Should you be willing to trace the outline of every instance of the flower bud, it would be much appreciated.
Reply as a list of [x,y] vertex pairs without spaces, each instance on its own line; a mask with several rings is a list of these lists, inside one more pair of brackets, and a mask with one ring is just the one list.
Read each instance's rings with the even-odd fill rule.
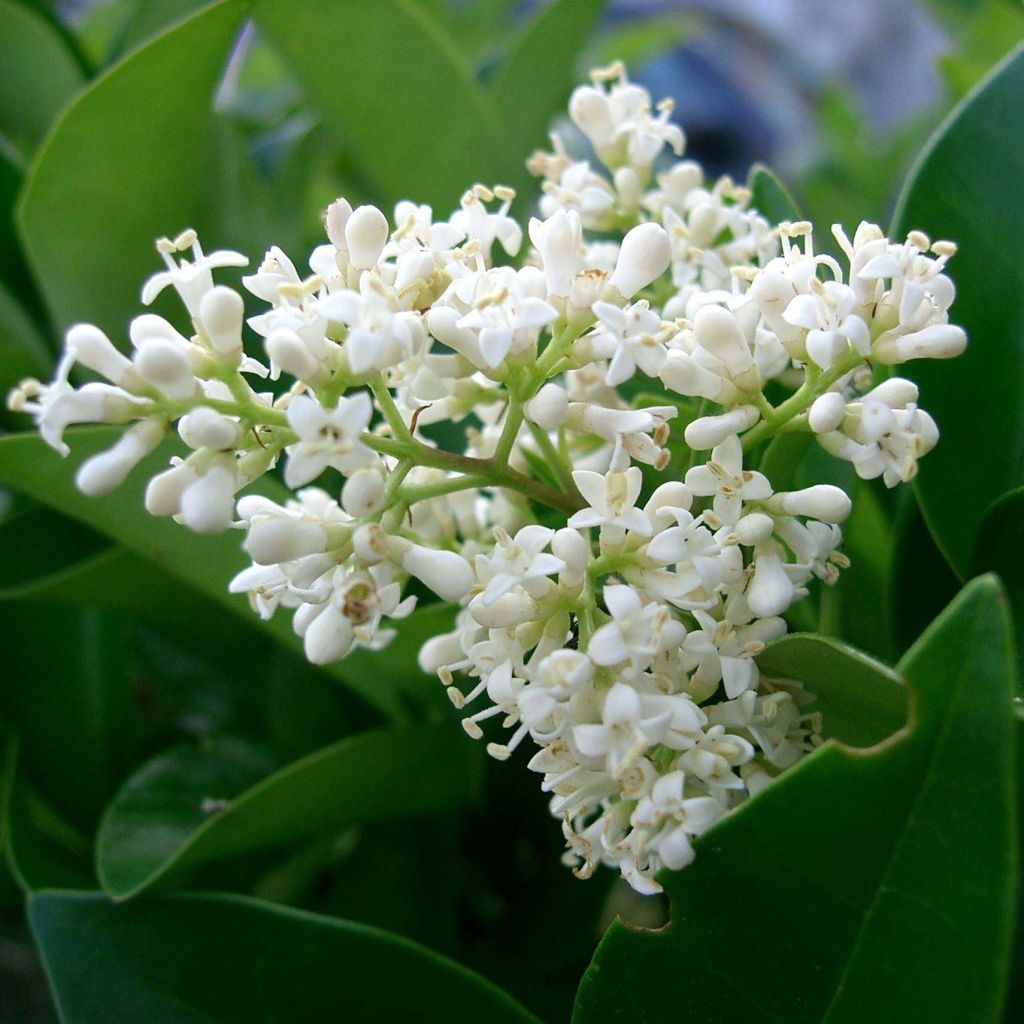
[[822,395],[814,401],[809,410],[808,421],[813,433],[820,434],[837,430],[842,422],[846,412],[846,401],[842,394],[833,391]]
[[592,86],[583,85],[576,88],[571,95],[568,107],[569,115],[573,122],[587,138],[595,148],[605,146],[613,140],[615,132],[615,124],[612,116],[608,99],[602,92]]
[[188,357],[185,352],[170,340],[158,338],[154,338],[147,341],[139,348],[134,361],[135,368],[141,377],[160,392],[177,401],[186,401],[195,394],[197,386]]
[[146,313],[133,318],[129,325],[129,337],[134,348],[140,349],[145,343],[154,338],[162,338],[173,342],[184,350],[188,348],[189,342],[170,322],[156,314]]
[[429,674],[435,674],[448,665],[463,660],[464,656],[458,632],[438,635],[430,638],[422,645],[418,653],[417,662],[422,672]]
[[345,198],[339,197],[330,204],[327,208],[324,219],[325,230],[328,238],[335,248],[348,256],[348,245],[345,235],[345,227],[352,213],[351,205]]
[[283,328],[274,331],[265,341],[265,349],[275,368],[279,371],[283,371],[299,380],[306,382],[314,381],[323,372],[320,363],[316,360],[298,334],[290,329]]
[[233,465],[227,462],[214,462],[195,482],[185,489],[181,497],[181,517],[184,524],[197,533],[209,534],[223,531],[230,526],[233,518],[236,477]]
[[730,538],[740,545],[749,546],[762,543],[770,538],[775,528],[774,520],[763,512],[754,512],[743,516],[737,521],[731,532]]
[[[473,573],[468,563],[455,552],[432,549],[420,545],[404,542],[409,545],[401,551],[400,562],[402,569],[415,577],[445,601],[458,601],[468,592],[473,582]],[[391,542],[393,548],[400,539],[392,537]]]
[[180,462],[171,468],[162,472],[151,478],[147,486],[144,500],[145,508],[151,515],[162,517],[178,515],[181,510],[181,498],[186,488],[196,481],[197,477],[195,471],[188,463]]
[[86,495],[94,497],[108,493],[121,484],[133,468],[158,445],[165,432],[164,424],[157,420],[147,419],[139,422],[127,430],[111,448],[90,458],[79,467],[75,479],[77,487]]
[[668,235],[662,227],[654,223],[645,223],[632,228],[623,239],[615,269],[608,283],[624,298],[628,299],[657,278],[667,269],[671,258],[671,247]]
[[771,501],[787,514],[805,516],[829,523],[841,523],[849,516],[852,506],[849,496],[840,488],[832,485],[818,484],[801,490],[777,494]]
[[738,434],[748,429],[758,421],[760,414],[756,407],[749,405],[743,405],[735,408],[726,413],[714,416],[701,417],[691,422],[685,429],[684,436],[686,443],[695,451],[709,450],[720,444],[731,435]]
[[375,565],[390,557],[390,552],[387,537],[380,525],[376,523],[370,523],[358,527],[353,534],[353,549],[356,556],[364,565]]
[[473,620],[483,627],[503,629],[530,621],[537,615],[537,605],[524,590],[514,590],[506,593],[489,605],[484,603],[482,594],[472,600],[468,607]]
[[694,335],[701,346],[719,359],[725,366],[727,371],[740,387],[747,391],[745,378],[755,366],[750,348],[733,314],[722,306],[707,303],[696,312],[693,324]]
[[525,406],[525,413],[528,419],[546,431],[555,430],[564,423],[568,412],[568,393],[564,388],[553,382],[547,382]]
[[305,629],[303,638],[306,657],[312,664],[325,665],[343,658],[350,650],[354,641],[354,626],[334,605],[329,603],[308,625]]
[[893,409],[901,409],[910,404],[918,402],[919,390],[915,383],[904,378],[894,377],[884,381],[863,396],[863,401],[874,400],[881,402]]
[[323,525],[314,521],[280,516],[259,518],[251,524],[243,546],[257,564],[270,565],[293,561],[310,554],[323,553],[327,548],[328,542],[327,533]]
[[583,581],[591,556],[591,549],[589,544],[576,529],[564,528],[555,532],[550,543],[552,554],[564,562],[566,566],[559,575],[559,581],[568,586],[574,586]]
[[754,277],[748,293],[757,304],[763,314],[765,322],[784,345],[794,341],[801,335],[801,329],[785,320],[783,314],[796,294],[793,284],[783,274],[769,270],[762,270]]
[[552,296],[566,297],[570,294],[572,282],[576,273],[582,244],[582,231],[579,215],[576,211],[560,208],[545,222],[532,217],[529,224],[529,237],[540,254],[548,293]]
[[102,375],[115,384],[121,384],[126,375],[131,369],[131,361],[119,352],[103,331],[91,324],[75,324],[66,333],[65,350],[73,354],[77,362]]
[[964,351],[967,343],[966,333],[961,327],[950,324],[935,324],[911,334],[881,340],[873,347],[872,354],[876,361],[885,365],[892,365],[920,358],[946,359],[956,357]]
[[746,592],[747,603],[751,611],[760,618],[767,618],[781,614],[791,604],[795,594],[795,588],[785,571],[781,558],[776,547],[772,545],[772,550],[758,553],[754,561],[755,571]]
[[240,427],[237,422],[206,406],[200,406],[179,421],[179,434],[188,446],[194,449],[205,448],[223,451],[235,448],[240,438]]
[[383,213],[377,207],[366,205],[358,208],[348,217],[344,227],[344,233],[349,252],[351,265],[358,270],[365,270],[375,267],[388,237],[389,230],[387,221]]
[[378,469],[366,468],[358,471],[347,479],[341,492],[341,504],[345,511],[355,519],[374,512],[382,506],[384,495],[384,480]]
[[233,289],[223,286],[214,286],[203,298],[200,303],[199,318],[205,333],[215,351],[224,355],[240,354],[242,350],[242,324],[244,313],[244,303],[242,297]]
[[702,366],[690,354],[678,349],[669,349],[666,361],[659,373],[660,378],[667,388],[685,396],[706,398],[727,405],[741,394],[733,384]]

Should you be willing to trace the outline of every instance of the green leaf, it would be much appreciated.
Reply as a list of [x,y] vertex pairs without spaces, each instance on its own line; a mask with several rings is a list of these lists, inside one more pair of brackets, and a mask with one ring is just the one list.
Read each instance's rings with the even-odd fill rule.
[[1016,648],[1019,669],[1024,677],[1024,623],[1024,526],[1024,488],[1018,488],[995,501],[985,513],[972,560],[972,573],[992,571],[998,574],[1007,592],[1015,624]]
[[[460,805],[473,791],[472,749],[449,726],[378,729],[347,738],[267,776],[266,762],[254,761],[248,750],[230,741],[219,741],[206,748],[179,748],[152,760],[131,777],[107,810],[97,840],[97,867],[102,886],[111,896],[123,900],[199,865],[238,854],[291,844],[364,822],[440,813]],[[227,802],[211,812],[207,800]],[[415,781],[425,771],[429,773],[429,785]]]
[[226,895],[172,897],[114,905],[100,895],[49,892],[34,896],[29,903],[29,919],[40,948],[64,1024],[89,1024],[100,1021],[145,1021],[149,1024],[200,1024],[259,1021],[268,1024],[356,1021],[415,1021],[419,1024],[536,1022],[529,1013],[493,984],[426,948],[378,929]]
[[260,0],[255,9],[256,22],[305,88],[309,101],[350,145],[362,172],[376,183],[384,200],[410,199],[431,204],[438,215],[446,215],[473,181],[495,184],[515,179],[527,154],[511,151],[500,114],[480,87],[468,75],[452,40],[423,10],[407,0],[377,0],[372,4],[325,4],[310,0]]
[[[214,536],[196,534],[167,519],[156,519],[145,512],[142,499],[146,479],[165,466],[172,444],[163,445],[138,467],[131,478],[116,491],[99,499],[86,497],[73,486],[75,468],[89,456],[112,445],[120,431],[103,427],[68,431],[67,438],[73,450],[65,463],[35,435],[19,434],[0,438],[0,484],[7,485],[116,540],[120,545],[213,600],[258,628],[264,629],[293,650],[301,650],[301,641],[293,634],[288,617],[277,615],[267,623],[255,616],[244,597],[227,593],[230,579],[249,563],[240,548],[240,537],[234,530]],[[400,655],[346,658],[325,670],[382,712],[397,718],[400,714],[397,690],[401,688],[422,701],[441,701],[441,686],[428,680],[416,665],[415,651],[400,647]],[[260,482],[262,492],[283,503],[287,495],[283,487],[267,477]],[[398,624],[399,636],[417,635],[418,613]]]
[[137,722],[130,654],[125,623],[93,609],[66,608],[41,602],[23,600],[3,605],[4,632],[18,641],[6,646],[4,671],[0,681],[0,705],[4,718],[18,726],[21,742],[21,768],[43,795],[80,828],[91,827],[134,755]]
[[53,318],[60,328],[80,319],[94,322],[116,336],[138,309],[141,279],[157,267],[153,240],[193,225],[203,187],[211,100],[226,55],[247,10],[242,0],[222,0],[152,40],[92,83],[63,114],[40,151],[31,172],[19,209],[19,224],[29,258]]
[[41,140],[60,109],[82,84],[83,76],[77,61],[62,38],[46,19],[22,3],[0,0],[0,38],[4,40],[3,59],[0,63],[0,131],[27,155]]
[[951,365],[920,359],[898,369],[921,385],[921,405],[933,414],[942,432],[942,443],[923,460],[915,485],[926,520],[941,550],[961,578],[966,578],[984,510],[1002,494],[1024,482],[1024,406],[1019,400],[1024,383],[1024,267],[1011,240],[1024,235],[1024,154],[1018,140],[1024,133],[1024,49],[1018,47],[951,115],[924,150],[908,178],[894,218],[894,234],[898,237],[915,228],[956,242],[960,249],[949,265],[958,293],[950,317],[966,329],[969,341],[967,352]]
[[791,194],[768,167],[756,162],[748,173],[747,186],[752,193],[750,205],[764,215],[770,223],[777,224],[787,221],[796,221],[800,219],[800,213]]
[[524,161],[533,148],[546,143],[549,129],[554,116],[563,108],[576,81],[576,63],[603,11],[605,0],[556,0],[541,7],[526,26],[502,63],[493,90],[495,107],[503,113],[503,124],[508,132],[514,149]]
[[[10,390],[26,377],[44,377],[48,375],[51,361],[48,349],[36,325],[26,311],[1,281],[0,283],[0,395],[6,396]],[[14,419],[13,415],[5,407],[0,414],[0,421],[7,425]],[[0,252],[13,252],[7,248],[0,243]]]
[[[579,1024],[625,1019],[803,1024],[813,1022],[995,1022],[1004,997],[1014,907],[1016,839],[1014,769],[1013,669],[1004,597],[992,577],[984,577],[966,588],[899,665],[912,693],[909,727],[878,746],[864,750],[828,743],[698,840],[696,862],[682,871],[661,876],[672,902],[672,922],[658,932],[637,932],[617,921],[610,927],[580,985],[574,1019]],[[855,667],[834,665],[840,679]],[[807,686],[823,684],[832,666]]]
[[49,887],[92,890],[97,885],[89,864],[91,844],[81,832],[69,823],[31,787],[18,767],[19,745],[15,739],[8,739],[3,774],[0,778],[0,839],[5,860],[17,885],[26,893]]
[[893,670],[872,658],[830,637],[798,633],[785,636],[770,645],[757,661],[762,671],[769,677],[791,679],[802,683],[817,699],[810,709],[822,713],[824,735],[854,746],[868,746],[880,742],[903,726],[907,718],[907,693],[902,680]]

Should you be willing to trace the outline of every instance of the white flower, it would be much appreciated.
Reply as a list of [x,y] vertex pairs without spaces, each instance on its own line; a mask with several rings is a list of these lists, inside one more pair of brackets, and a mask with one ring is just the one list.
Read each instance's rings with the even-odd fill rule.
[[372,404],[366,392],[360,392],[350,398],[342,397],[334,409],[325,409],[314,399],[307,395],[296,396],[287,407],[288,424],[298,437],[298,441],[287,447],[288,459],[283,474],[288,487],[299,487],[318,477],[329,465],[345,475],[372,464],[377,456],[361,442],[360,435],[367,430],[372,414]]
[[486,272],[476,280],[471,301],[471,309],[456,322],[456,328],[473,331],[478,336],[480,351],[487,367],[492,368],[499,366],[510,352],[517,355],[535,344],[540,330],[557,319],[558,311],[541,297],[529,293],[524,285],[525,277],[508,268],[502,267]]
[[738,437],[732,436],[713,449],[711,458],[706,465],[691,468],[686,474],[686,484],[696,496],[713,496],[713,507],[715,515],[724,523],[735,524],[742,513],[743,502],[767,499],[772,495],[771,485],[767,478],[759,472],[743,470],[742,461],[742,447]]
[[618,386],[633,376],[638,366],[648,377],[658,376],[667,358],[667,350],[664,344],[667,326],[669,334],[674,333],[674,327],[663,323],[660,316],[651,310],[647,300],[641,300],[624,309],[605,302],[595,302],[592,308],[600,323],[590,338],[593,353],[599,358],[611,358],[605,382],[611,386]]
[[871,349],[870,329],[864,319],[853,311],[857,305],[857,297],[850,287],[835,281],[820,283],[815,277],[812,281],[812,293],[795,296],[783,312],[783,317],[788,323],[807,330],[806,344],[808,356],[822,369],[829,369],[851,347],[862,356],[867,356]]
[[502,527],[495,527],[497,545],[490,559],[483,559],[491,575],[483,592],[483,603],[489,606],[515,586],[525,586],[531,596],[540,597],[544,591],[535,592],[532,583],[562,571],[567,564],[561,559],[544,551],[556,531],[537,525],[530,525],[519,530],[513,539]]
[[[248,264],[248,258],[237,252],[222,249],[205,255],[194,230],[188,229],[172,240],[164,238],[157,241],[157,251],[162,257],[168,269],[151,276],[143,287],[141,297],[144,304],[149,305],[169,284],[175,288],[191,316],[195,318],[199,317],[202,299],[213,287],[212,270],[224,267],[242,267]],[[177,264],[172,256],[189,248],[192,250],[193,262],[183,259]]]
[[588,470],[576,470],[572,475],[574,482],[588,504],[588,508],[575,512],[566,525],[574,529],[600,526],[632,531],[641,536],[649,536],[652,531],[650,520],[636,505],[643,483],[641,471],[635,466],[623,472],[610,472],[604,475]]
[[657,649],[660,630],[669,614],[667,608],[659,602],[645,603],[634,588],[622,585],[608,585],[603,590],[604,602],[612,618],[595,632],[587,646],[587,653],[596,665],[611,666],[628,661],[634,671],[642,670],[650,664]]
[[582,724],[574,726],[572,733],[574,741],[583,755],[590,758],[603,759],[606,770],[614,776],[622,774],[634,761],[662,739],[666,732],[671,718],[670,713],[663,713],[651,718],[643,719],[639,694],[633,687],[623,683],[615,683],[606,693],[601,714],[601,724]]

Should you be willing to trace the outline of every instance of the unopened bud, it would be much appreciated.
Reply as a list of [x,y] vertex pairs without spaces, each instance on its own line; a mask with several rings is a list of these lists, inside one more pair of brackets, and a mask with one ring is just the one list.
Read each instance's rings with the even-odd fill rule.
[[244,311],[244,303],[242,297],[233,289],[223,286],[214,286],[202,299],[200,305],[199,318],[205,333],[215,351],[223,355],[240,354],[242,350],[242,339],[241,334]]
[[95,497],[108,493],[121,484],[133,468],[158,445],[165,432],[163,424],[155,420],[143,420],[128,429],[112,448],[90,458],[79,467],[75,479],[77,487],[88,496]]
[[615,269],[608,284],[624,297],[628,299],[659,277],[668,267],[671,257],[671,247],[668,235],[662,227],[654,223],[645,223],[632,228],[623,239]]
[[526,405],[525,412],[528,419],[547,431],[555,430],[564,423],[568,412],[568,393],[564,388],[553,382],[547,382]]
[[388,237],[389,230],[387,221],[383,213],[376,207],[367,205],[357,208],[347,219],[344,229],[351,265],[358,270],[365,270],[375,267]]

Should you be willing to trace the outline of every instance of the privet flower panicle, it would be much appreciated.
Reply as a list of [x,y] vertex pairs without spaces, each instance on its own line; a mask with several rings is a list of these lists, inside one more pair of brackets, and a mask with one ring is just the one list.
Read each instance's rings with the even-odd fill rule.
[[[766,445],[783,432],[803,432],[866,479],[907,482],[939,435],[912,382],[896,377],[874,382],[868,367],[959,355],[966,335],[947,319],[955,291],[945,268],[956,247],[916,232],[893,242],[872,224],[832,229],[845,261],[817,252],[809,223],[770,224],[733,180],[709,181],[685,150],[670,102],[657,103],[616,64],[573,92],[568,113],[592,157],[558,134],[527,165],[541,180],[540,208],[525,226],[512,215],[513,190],[475,184],[443,221],[429,207],[401,201],[392,214],[339,199],[325,211],[326,238],[302,268],[275,246],[241,283],[250,297],[214,280],[214,271],[246,263],[237,252],[204,252],[193,230],[156,243],[165,266],[142,287],[143,303],[172,286],[186,307],[179,324],[145,312],[128,325],[128,355],[91,324],[71,327],[53,381],[25,380],[9,397],[10,408],[32,414],[46,443],[66,455],[65,429],[79,423],[109,423],[125,428],[112,447],[81,465],[76,482],[89,495],[115,488],[176,427],[185,449],[147,483],[145,507],[203,533],[236,528],[253,563],[229,583],[262,617],[287,612],[311,662],[327,664],[357,648],[382,649],[417,602],[403,592],[410,577],[455,609],[453,629],[424,643],[419,664],[439,676],[468,733],[502,761],[523,747],[567,839],[566,861],[580,878],[610,864],[643,894],[660,890],[656,873],[688,864],[696,837],[820,743],[822,724],[808,693],[762,674],[757,656],[787,629],[785,615],[817,580],[833,585],[848,562],[840,548],[850,497],[824,482],[795,491],[759,469]],[[294,493],[284,504],[240,491],[276,467]],[[75,386],[76,367],[99,379]]]

